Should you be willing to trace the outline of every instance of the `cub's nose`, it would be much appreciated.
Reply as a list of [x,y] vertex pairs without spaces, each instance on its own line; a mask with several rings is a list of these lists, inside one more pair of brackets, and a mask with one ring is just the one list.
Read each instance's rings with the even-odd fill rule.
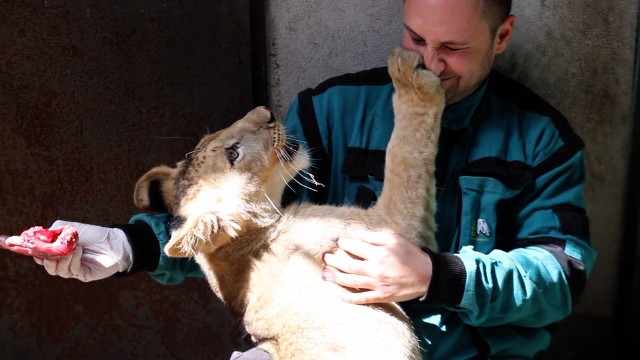
[[269,109],[270,117],[270,118],[268,122],[270,124],[275,122],[276,120],[272,112]]
[[261,119],[258,121],[264,121],[265,118],[267,114],[264,113],[265,111],[269,113],[269,119],[266,124],[273,124],[276,120],[277,119],[273,116],[273,112],[267,107],[263,105],[260,105],[252,110],[252,112],[254,112],[260,115],[258,115],[257,119]]

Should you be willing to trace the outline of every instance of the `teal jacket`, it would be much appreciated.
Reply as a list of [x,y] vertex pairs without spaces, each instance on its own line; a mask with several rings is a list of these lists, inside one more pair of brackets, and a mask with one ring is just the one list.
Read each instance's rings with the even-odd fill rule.
[[[443,117],[437,164],[438,211],[437,216],[439,253],[430,252],[434,269],[427,296],[401,304],[412,319],[422,343],[423,359],[457,359],[497,357],[530,358],[548,347],[554,324],[568,316],[579,299],[597,255],[589,243],[589,229],[584,200],[585,171],[583,143],[560,113],[525,87],[494,71],[476,92],[460,102],[446,107]],[[301,92],[288,111],[286,122],[288,130],[310,148],[314,163],[311,171],[317,181],[325,185],[314,192],[296,189],[303,199],[326,204],[354,204],[364,207],[374,204],[381,191],[384,174],[384,152],[393,127],[392,86],[385,67],[329,79],[315,88]],[[200,271],[192,261],[169,259],[162,255],[159,261],[149,260],[151,275],[164,284],[180,282],[185,276],[198,275]],[[167,241],[166,215],[139,214],[131,222],[151,224],[161,246]],[[421,145],[408,143],[407,151]]]

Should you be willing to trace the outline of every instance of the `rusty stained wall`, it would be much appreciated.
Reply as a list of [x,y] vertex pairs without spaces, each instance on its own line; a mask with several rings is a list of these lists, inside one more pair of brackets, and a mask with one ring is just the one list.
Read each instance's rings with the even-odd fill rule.
[[[232,0],[201,2],[162,1],[99,1],[65,2],[47,0],[30,2],[0,1],[0,131],[2,138],[0,161],[0,233],[15,234],[33,225],[49,225],[58,218],[103,225],[126,222],[136,211],[131,201],[134,182],[150,167],[162,163],[172,164],[189,151],[203,134],[226,125],[244,114],[251,106],[249,2]],[[144,273],[125,278],[112,278],[88,284],[47,275],[31,258],[4,251],[0,253],[0,359],[227,359],[234,340],[232,318],[215,299],[203,279],[191,279],[177,286],[161,286]]]

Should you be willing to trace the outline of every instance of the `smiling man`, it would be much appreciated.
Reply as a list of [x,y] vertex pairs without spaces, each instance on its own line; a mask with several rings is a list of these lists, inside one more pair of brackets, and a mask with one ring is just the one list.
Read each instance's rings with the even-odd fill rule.
[[[591,246],[583,193],[585,180],[583,143],[560,112],[520,84],[492,70],[495,56],[507,50],[516,24],[511,11],[511,1],[492,0],[405,0],[403,47],[422,53],[426,67],[438,75],[445,90],[447,106],[443,115],[437,163],[437,231],[438,251],[418,248],[401,234],[363,233],[356,238],[338,238],[338,251],[325,255],[324,279],[361,291],[344,293],[343,300],[356,303],[402,302],[421,338],[424,359],[531,358],[550,345],[552,325],[570,315],[582,292],[596,256]],[[319,153],[315,177],[328,186],[315,193],[302,191],[307,198],[324,203],[372,205],[380,192],[384,152],[393,124],[391,101],[392,90],[385,69],[374,69],[334,78],[300,94],[288,113],[287,123]],[[407,144],[407,152],[421,144]]]
[[495,5],[488,1],[451,1],[444,5],[437,1],[432,1],[430,5],[423,1],[405,1],[403,46],[421,53],[427,67],[441,78],[442,85],[446,92],[448,104],[458,102],[475,91],[489,74],[495,55],[502,53],[508,47],[514,27],[514,16],[510,15],[507,6],[500,5],[501,1],[495,1]]

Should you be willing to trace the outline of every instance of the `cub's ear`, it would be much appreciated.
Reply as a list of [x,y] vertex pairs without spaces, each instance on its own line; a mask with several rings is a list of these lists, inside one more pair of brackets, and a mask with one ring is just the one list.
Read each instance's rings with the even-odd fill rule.
[[137,182],[134,189],[134,204],[139,208],[143,210],[154,211],[172,212],[175,198],[175,191],[174,186],[178,171],[177,169],[162,165],[153,168],[143,175]]

